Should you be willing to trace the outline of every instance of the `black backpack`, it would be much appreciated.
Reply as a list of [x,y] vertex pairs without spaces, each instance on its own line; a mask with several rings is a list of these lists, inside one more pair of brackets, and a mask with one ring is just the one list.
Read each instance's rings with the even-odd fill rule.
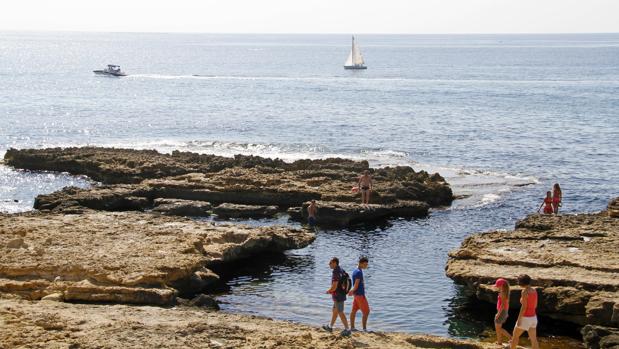
[[348,293],[352,288],[352,281],[349,275],[342,269],[340,274],[340,278],[337,286],[336,293],[343,295],[347,295]]

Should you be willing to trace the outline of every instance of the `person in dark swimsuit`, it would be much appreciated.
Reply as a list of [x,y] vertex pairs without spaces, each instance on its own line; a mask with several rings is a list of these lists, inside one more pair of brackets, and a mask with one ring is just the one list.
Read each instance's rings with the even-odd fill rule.
[[368,170],[365,170],[363,174],[359,177],[358,184],[358,186],[361,192],[362,198],[362,204],[366,204],[365,205],[369,204],[370,194],[373,188],[372,178],[371,177]]
[[316,217],[317,209],[316,202],[315,200],[311,200],[310,204],[307,209],[308,217],[308,224],[312,227],[316,225]]

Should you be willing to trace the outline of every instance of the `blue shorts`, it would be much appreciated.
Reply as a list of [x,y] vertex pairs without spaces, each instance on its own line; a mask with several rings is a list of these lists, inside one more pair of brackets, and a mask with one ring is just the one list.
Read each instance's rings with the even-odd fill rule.
[[315,217],[309,217],[308,220],[308,222],[310,226],[314,226],[316,225],[316,221]]

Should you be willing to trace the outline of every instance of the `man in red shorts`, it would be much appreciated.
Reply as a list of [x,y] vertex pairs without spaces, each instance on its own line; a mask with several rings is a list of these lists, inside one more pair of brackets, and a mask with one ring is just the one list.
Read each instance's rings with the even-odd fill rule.
[[352,278],[353,286],[348,295],[350,296],[354,295],[352,310],[350,314],[350,321],[351,331],[356,331],[355,326],[355,319],[357,311],[361,309],[362,315],[362,322],[363,330],[367,332],[367,321],[369,316],[370,310],[368,302],[365,296],[365,286],[364,282],[363,269],[367,269],[368,265],[368,257],[360,257],[358,264],[358,268],[353,271]]

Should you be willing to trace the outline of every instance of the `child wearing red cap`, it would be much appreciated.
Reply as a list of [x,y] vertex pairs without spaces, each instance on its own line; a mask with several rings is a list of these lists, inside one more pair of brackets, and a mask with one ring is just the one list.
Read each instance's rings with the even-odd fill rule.
[[497,301],[497,313],[494,319],[495,327],[497,338],[497,344],[502,345],[504,336],[509,342],[511,339],[511,335],[503,328],[503,324],[507,321],[508,316],[510,287],[508,282],[504,278],[500,278],[496,280],[494,285],[499,291]]

